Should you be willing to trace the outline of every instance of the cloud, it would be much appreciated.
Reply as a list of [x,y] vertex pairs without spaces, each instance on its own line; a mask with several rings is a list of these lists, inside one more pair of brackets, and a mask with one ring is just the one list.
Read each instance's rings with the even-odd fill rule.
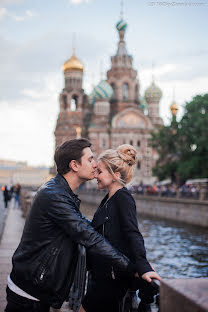
[[183,80],[177,79],[171,82],[171,83],[167,81],[165,82],[158,82],[158,84],[162,90],[163,92],[163,96],[161,101],[160,108],[161,115],[165,121],[166,124],[167,122],[169,117],[171,117],[170,108],[169,108],[173,100],[173,90],[174,88],[175,98],[176,101],[179,106],[178,118],[179,120],[182,116],[184,111],[184,107],[185,103],[191,101],[191,100],[195,95],[199,94],[203,94],[207,93],[208,77],[208,76],[206,77],[199,77],[192,79]]
[[5,17],[7,13],[7,9],[5,8],[0,8],[0,20],[1,20]]
[[207,62],[203,63],[199,70],[198,69],[199,64],[197,60],[191,62],[188,57],[187,63],[181,61],[181,63],[171,63],[163,64],[156,66],[153,71],[151,67],[143,68],[139,73],[139,79],[141,84],[141,88],[140,92],[143,96],[146,88],[150,86],[152,79],[152,73],[154,73],[155,81],[156,85],[162,90],[163,95],[160,104],[160,114],[166,124],[169,123],[169,119],[171,118],[170,106],[173,100],[173,93],[175,96],[175,100],[179,106],[178,119],[182,118],[183,112],[183,107],[185,103],[190,101],[195,95],[200,94],[207,93],[208,77],[207,70],[202,69]]
[[4,5],[19,4],[24,2],[26,0],[0,0],[0,6],[3,5]]
[[33,17],[37,16],[37,13],[33,11],[29,10],[26,10],[24,14],[25,15],[16,15],[16,13],[10,12],[7,13],[8,16],[12,19],[17,22],[21,22]]
[[26,18],[26,16],[22,16],[16,15],[12,13],[11,13],[9,14],[8,14],[13,20],[17,22],[21,22],[25,20]]
[[36,12],[30,10],[26,10],[25,14],[26,12],[26,16],[31,17],[33,17],[37,15]]
[[[19,43],[5,39],[0,35],[0,99],[19,99],[22,95],[22,90],[35,88],[36,89],[41,85],[43,77],[44,77],[50,73],[52,74],[57,73],[63,80],[62,65],[71,55],[72,51],[72,33],[62,32],[61,34],[58,30],[50,33],[41,34],[38,38],[26,40],[22,43]],[[104,41],[95,39],[94,37],[79,34],[77,45],[76,54],[84,64],[85,68],[85,81],[91,80],[91,73],[95,72],[98,76],[95,82],[96,84],[99,77],[99,70],[96,69],[99,67],[100,56],[106,47],[107,45]],[[14,102],[16,106],[20,102]]]
[[[59,102],[58,97],[64,86],[64,76],[61,67],[64,62],[71,56],[72,50],[72,33],[64,32],[58,30],[50,33],[41,33],[39,37],[35,39],[31,38],[20,43],[6,39],[0,35],[0,112],[0,127],[1,147],[0,158],[9,159],[29,160],[30,164],[38,165],[39,164],[52,165],[53,161],[54,145],[54,132],[59,109]],[[86,93],[86,86],[91,77],[91,72],[100,73],[97,69],[99,65],[100,56],[107,46],[106,42],[96,39],[92,36],[88,35],[79,34],[76,47],[76,55],[83,61],[85,68],[84,88]],[[7,148],[9,140],[10,148]],[[8,121],[11,126],[8,127]],[[99,78],[97,76],[96,83]]]
[[85,3],[86,3],[86,4],[90,2],[92,0],[69,0],[70,3],[74,5],[79,5]]
[[[29,163],[33,165],[47,165],[49,166],[53,164],[53,156],[55,143],[53,133],[55,128],[57,115],[59,110],[58,95],[61,89],[61,80],[59,75],[55,74],[49,74],[43,78],[41,82],[42,86],[31,89],[25,89],[21,91],[23,95],[21,99],[14,100],[0,101],[0,106],[5,108],[1,109],[0,124],[1,149],[0,158],[8,159],[29,160]],[[9,140],[10,148],[6,148]],[[38,153],[41,157],[36,157]],[[8,128],[8,119],[10,125]]]
[[17,15],[16,13],[8,11],[9,10],[3,7],[1,8],[0,6],[0,21],[4,19],[7,16],[13,20],[17,22],[21,22],[27,19],[32,18],[38,15],[37,14],[35,11],[30,10],[26,10],[24,14],[22,15]]

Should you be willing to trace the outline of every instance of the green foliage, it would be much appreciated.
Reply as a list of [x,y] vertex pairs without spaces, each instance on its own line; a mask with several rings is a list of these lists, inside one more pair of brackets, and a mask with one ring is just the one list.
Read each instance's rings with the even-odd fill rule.
[[174,117],[170,126],[161,127],[157,132],[153,133],[151,141],[152,145],[159,155],[159,158],[153,171],[154,174],[160,179],[170,178],[174,181],[181,183],[190,178],[208,178],[208,101],[208,94],[203,95],[198,95],[190,102],[185,105],[184,117],[178,123]]

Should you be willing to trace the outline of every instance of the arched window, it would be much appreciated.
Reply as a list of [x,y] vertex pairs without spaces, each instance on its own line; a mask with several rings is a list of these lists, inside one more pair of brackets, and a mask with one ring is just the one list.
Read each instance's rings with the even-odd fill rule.
[[135,101],[138,101],[138,85],[136,85],[135,88]]
[[71,100],[71,107],[70,105],[71,111],[76,111],[77,109],[77,101],[78,99],[76,95],[74,95]]
[[130,140],[130,145],[133,145],[133,140]]
[[106,148],[106,139],[104,137],[102,140],[102,148]]
[[140,147],[141,143],[140,145],[140,141],[137,141],[137,146]]
[[67,108],[67,95],[63,95],[62,100],[63,98],[63,102],[64,110],[68,109]]
[[123,86],[122,94],[123,100],[127,100],[128,99],[128,95],[129,87],[127,83],[124,83]]
[[113,90],[113,92],[112,99],[116,99],[116,87],[114,83],[112,83],[111,86]]
[[137,163],[137,169],[140,169],[141,168],[141,164],[139,160]]

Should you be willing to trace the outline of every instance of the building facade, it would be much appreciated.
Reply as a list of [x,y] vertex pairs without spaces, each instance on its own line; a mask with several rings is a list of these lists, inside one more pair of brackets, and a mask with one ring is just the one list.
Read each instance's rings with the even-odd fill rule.
[[79,137],[87,137],[92,143],[92,149],[96,156],[104,150],[110,148],[115,148],[121,144],[127,143],[133,145],[137,150],[138,160],[134,175],[133,183],[140,183],[151,184],[155,180],[152,176],[152,168],[156,163],[157,155],[149,143],[151,136],[151,131],[163,124],[162,120],[159,115],[159,103],[162,96],[162,93],[153,80],[150,86],[145,92],[144,97],[146,105],[144,114],[144,101],[141,101],[140,88],[137,71],[133,67],[133,57],[128,54],[125,41],[125,34],[127,26],[124,20],[120,20],[116,26],[119,36],[119,40],[116,54],[111,57],[111,67],[107,72],[106,80],[102,80],[93,90],[92,94],[89,97],[84,91],[82,85],[84,66],[74,53],[71,58],[64,63],[63,69],[65,80],[65,85],[63,90],[60,95],[60,110],[55,131],[56,146],[67,140]]
[[49,173],[49,168],[45,167],[36,167],[30,166],[25,162],[19,162],[8,160],[4,160],[0,159],[0,186],[2,186],[6,185],[10,187],[18,183],[22,186],[27,187],[32,187],[37,188],[39,187],[49,179],[51,178],[50,174]]

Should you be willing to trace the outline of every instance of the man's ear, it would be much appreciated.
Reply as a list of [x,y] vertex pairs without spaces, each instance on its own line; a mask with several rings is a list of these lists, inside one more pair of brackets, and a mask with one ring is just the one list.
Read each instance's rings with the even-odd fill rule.
[[69,164],[69,167],[72,171],[77,172],[78,170],[78,164],[76,160],[72,160]]

